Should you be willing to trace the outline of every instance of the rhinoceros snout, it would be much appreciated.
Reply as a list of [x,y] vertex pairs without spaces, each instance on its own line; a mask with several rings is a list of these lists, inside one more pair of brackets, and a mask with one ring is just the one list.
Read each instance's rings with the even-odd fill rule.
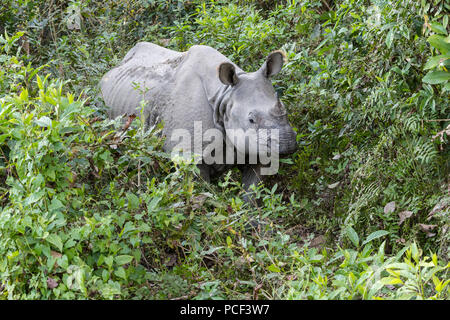
[[296,133],[290,126],[281,132],[280,138],[279,153],[283,155],[291,154],[295,152],[297,150],[298,146],[296,139]]

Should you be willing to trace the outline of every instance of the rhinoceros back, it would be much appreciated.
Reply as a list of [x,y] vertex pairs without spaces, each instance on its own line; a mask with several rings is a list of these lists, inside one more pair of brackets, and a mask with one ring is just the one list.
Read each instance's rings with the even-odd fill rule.
[[100,83],[102,94],[105,102],[109,107],[109,116],[114,118],[123,114],[134,114],[138,113],[140,104],[143,99],[150,103],[157,100],[158,96],[162,94],[166,84],[171,82],[177,66],[182,62],[185,53],[173,51],[148,42],[142,42],[135,45],[127,54],[119,65],[105,74]]

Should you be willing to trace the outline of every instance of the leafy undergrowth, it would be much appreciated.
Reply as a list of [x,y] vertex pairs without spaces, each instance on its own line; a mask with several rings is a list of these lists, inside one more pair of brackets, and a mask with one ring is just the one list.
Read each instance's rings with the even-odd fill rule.
[[[339,1],[327,9],[323,1],[288,1],[284,4],[194,1],[182,6],[168,0],[139,5],[131,12],[126,1],[113,4],[87,5],[74,1],[71,8],[78,9],[87,29],[73,27],[69,33],[59,7],[39,1],[27,3],[29,11],[20,11],[20,2],[12,4],[0,21],[24,31],[0,38],[0,270],[0,298],[5,299],[414,299],[448,299],[449,194],[448,185],[448,18],[442,13],[449,9],[438,0],[434,6],[404,0],[394,3],[379,1],[377,5],[363,6],[364,1]],[[261,203],[255,207],[244,203],[238,172],[230,171],[215,184],[202,183],[195,165],[173,161],[162,150],[161,127],[145,128],[143,117],[107,120],[96,86],[99,77],[114,64],[134,42],[142,39],[166,44],[173,49],[184,50],[193,44],[206,44],[217,48],[247,70],[254,70],[271,50],[283,48],[290,59],[274,83],[279,94],[290,108],[291,122],[297,129],[300,149],[282,165],[280,174],[254,190]]]

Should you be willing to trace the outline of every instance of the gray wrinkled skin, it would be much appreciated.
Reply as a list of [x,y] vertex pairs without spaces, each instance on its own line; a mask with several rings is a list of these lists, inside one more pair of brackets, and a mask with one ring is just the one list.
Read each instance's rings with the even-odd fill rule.
[[[217,128],[226,134],[228,129],[267,129],[274,128],[279,129],[279,154],[288,154],[296,150],[296,135],[289,124],[283,105],[277,97],[269,78],[281,70],[285,55],[279,51],[272,52],[258,71],[250,73],[245,72],[216,50],[207,46],[195,45],[185,52],[177,52],[146,42],[141,42],[131,49],[119,65],[105,74],[100,83],[103,97],[106,104],[110,108],[109,117],[115,118],[124,114],[139,114],[140,102],[145,99],[144,115],[149,126],[160,120],[164,121],[163,133],[166,137],[164,148],[169,153],[178,142],[169,140],[174,129],[187,129],[194,138],[194,121],[201,121],[203,132],[210,128]],[[243,184],[246,188],[261,181],[260,165],[256,164],[240,165],[243,175]],[[207,181],[226,170],[228,166],[215,164],[210,165],[199,164],[201,175]],[[240,146],[240,140],[234,145],[237,151],[245,153]],[[203,141],[204,148],[208,141]]]

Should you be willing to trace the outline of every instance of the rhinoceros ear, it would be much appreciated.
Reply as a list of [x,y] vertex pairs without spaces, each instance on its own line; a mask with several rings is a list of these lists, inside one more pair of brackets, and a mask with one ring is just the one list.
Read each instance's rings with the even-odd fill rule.
[[230,85],[235,86],[238,82],[238,77],[237,77],[234,65],[228,62],[223,62],[225,63],[220,64],[218,68],[218,72],[219,78],[222,83],[226,85]]
[[281,69],[286,59],[286,56],[284,52],[280,50],[278,50],[269,54],[266,60],[260,69],[264,76],[268,78],[273,76],[280,72]]

